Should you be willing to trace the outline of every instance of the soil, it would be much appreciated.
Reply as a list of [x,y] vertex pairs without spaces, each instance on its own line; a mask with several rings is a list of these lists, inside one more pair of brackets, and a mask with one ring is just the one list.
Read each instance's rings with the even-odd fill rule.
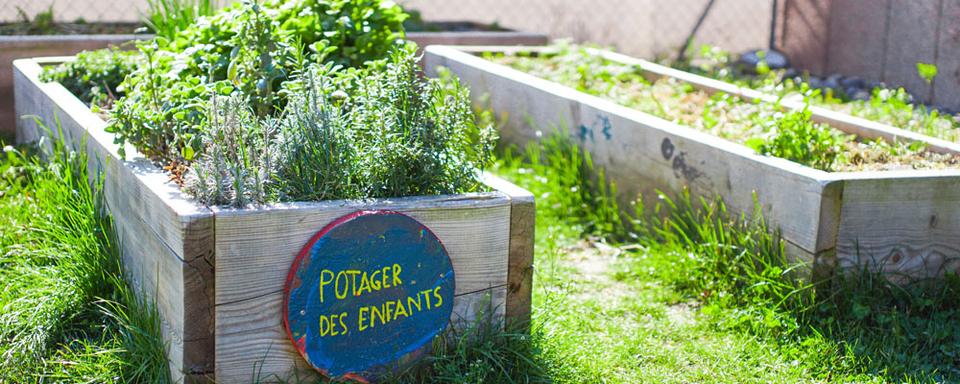
[[[644,79],[635,68],[606,60],[575,48],[561,49],[559,54],[546,56],[518,55],[493,55],[486,58],[542,78],[560,83],[590,94],[602,97],[626,106],[726,139],[743,144],[748,140],[769,134],[775,127],[775,123],[783,114],[776,105],[746,102],[727,94],[710,95],[674,78],[662,78],[651,83]],[[826,171],[838,172],[960,168],[960,156],[928,152],[919,147],[860,140],[851,135],[844,135],[843,156]]]
[[55,23],[48,26],[41,27],[34,23],[17,22],[13,23],[0,23],[0,35],[78,35],[101,34],[135,34],[139,28],[143,28],[143,24],[137,23]]

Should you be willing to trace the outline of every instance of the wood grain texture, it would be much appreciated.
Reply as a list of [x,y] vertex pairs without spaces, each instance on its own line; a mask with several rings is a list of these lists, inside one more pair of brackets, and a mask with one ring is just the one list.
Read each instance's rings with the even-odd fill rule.
[[549,134],[551,127],[562,127],[561,131],[581,140],[582,146],[591,153],[595,164],[605,168],[608,176],[616,184],[624,202],[628,203],[640,195],[655,199],[657,189],[675,193],[687,187],[696,195],[723,196],[732,212],[754,212],[754,192],[764,214],[772,225],[781,228],[787,241],[812,254],[832,245],[818,244],[821,200],[827,173],[802,166],[785,160],[760,156],[748,148],[549,82],[450,48],[433,46],[427,48],[425,62],[428,73],[435,73],[436,66],[444,65],[452,70],[472,91],[473,97],[481,101],[486,93],[493,109],[509,117],[500,135],[507,143],[521,145],[538,137],[537,130]]
[[[35,116],[51,129],[61,128],[64,137],[78,149],[85,149],[89,157],[88,167],[91,177],[102,174],[105,199],[114,216],[123,246],[125,266],[132,280],[148,297],[155,298],[164,324],[163,330],[173,375],[178,381],[213,371],[213,219],[212,212],[185,199],[162,171],[131,148],[127,149],[128,159],[121,158],[110,134],[104,131],[106,123],[59,84],[40,83],[37,77],[41,70],[40,64],[60,62],[63,57],[44,60],[18,60],[15,64],[16,109],[18,114]],[[21,142],[34,141],[47,134],[31,118],[17,124]]]
[[908,277],[939,277],[945,272],[960,272],[960,181],[960,172],[934,174],[930,173],[913,173],[879,174],[871,172],[855,175],[844,181],[842,204],[837,243],[837,260],[841,268],[878,268],[889,275]]
[[487,174],[485,180],[486,184],[508,195],[511,203],[510,218],[510,230],[508,272],[508,286],[505,313],[507,325],[515,329],[524,330],[529,330],[531,317],[532,295],[532,288],[534,273],[535,202],[532,193],[516,186],[506,180]]
[[[301,359],[282,331],[280,310],[284,283],[293,260],[308,239],[334,219],[359,210],[386,209],[408,214],[431,229],[444,244],[451,259],[457,279],[455,295],[463,295],[495,288],[506,293],[510,226],[510,198],[502,193],[492,192],[465,195],[387,199],[362,202],[340,201],[283,204],[260,209],[230,210],[216,210],[216,361],[217,381],[234,382],[242,378],[250,378],[259,356],[264,355],[260,373],[268,375],[286,375]],[[469,318],[469,314],[455,309],[453,317]],[[502,309],[504,297],[493,303]]]
[[[295,376],[308,379],[317,376],[300,356],[286,335],[279,314],[282,309],[282,292],[276,292],[242,301],[218,306],[217,311],[218,319],[224,319],[218,324],[217,335],[217,366],[216,381],[226,383],[259,381],[266,382],[281,381]],[[491,303],[502,303],[506,297],[506,287],[502,286],[470,293],[466,293],[455,296],[453,314],[451,318],[452,326],[461,328],[484,311],[493,310],[498,317],[503,315],[503,306]]]

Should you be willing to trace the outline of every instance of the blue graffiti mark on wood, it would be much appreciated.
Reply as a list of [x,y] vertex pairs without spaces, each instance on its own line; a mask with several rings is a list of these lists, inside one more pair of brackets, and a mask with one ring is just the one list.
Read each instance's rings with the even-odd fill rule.
[[588,137],[592,143],[594,140],[594,131],[599,128],[605,139],[609,141],[612,137],[612,124],[607,116],[601,114],[597,114],[596,117],[589,127],[583,123],[579,127],[579,136],[581,141],[586,141]]
[[426,227],[409,216],[389,211],[362,211],[338,219],[316,234],[305,246],[295,261],[288,276],[284,300],[284,325],[297,350],[309,364],[328,377],[369,382],[388,372],[404,368],[424,355],[430,347],[433,339],[444,331],[452,312],[455,283],[454,271],[447,253],[439,239]]

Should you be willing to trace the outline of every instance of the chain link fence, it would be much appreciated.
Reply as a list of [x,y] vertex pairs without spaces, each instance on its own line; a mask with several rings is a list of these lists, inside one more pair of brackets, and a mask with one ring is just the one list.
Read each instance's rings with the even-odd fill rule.
[[[589,42],[614,47],[623,52],[647,58],[675,55],[688,39],[692,38],[694,46],[705,43],[719,46],[734,51],[767,47],[778,0],[596,0],[592,1],[578,0],[399,0],[406,8],[419,11],[424,19],[432,21],[470,21],[484,23],[496,23],[502,27],[524,31],[545,33],[554,38],[570,38],[579,42]],[[0,0],[0,22],[18,21],[24,15],[31,18],[52,8],[54,20],[70,23],[80,18],[87,22],[133,22],[139,20],[148,0]]]
[[54,20],[58,22],[74,22],[80,20],[87,22],[135,22],[141,19],[143,11],[147,9],[147,0],[0,0],[0,23],[18,22],[26,18],[32,20],[42,13],[51,11]]
[[674,57],[690,37],[695,47],[701,44],[711,44],[733,51],[768,47],[778,5],[785,0],[640,0],[400,0],[406,8],[418,10],[425,20],[466,20],[484,23],[496,23],[503,27],[525,31],[546,33],[553,38],[570,38],[579,42],[589,42],[613,47],[622,52],[646,58],[665,56]]

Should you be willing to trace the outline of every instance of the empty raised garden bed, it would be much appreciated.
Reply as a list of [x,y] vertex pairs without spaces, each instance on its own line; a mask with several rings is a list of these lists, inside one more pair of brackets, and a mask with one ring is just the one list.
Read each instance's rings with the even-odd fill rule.
[[[106,203],[112,211],[123,247],[126,266],[136,285],[158,301],[171,369],[176,380],[238,382],[259,378],[269,380],[286,377],[293,372],[310,372],[283,328],[282,309],[288,272],[303,247],[320,230],[338,218],[356,211],[385,210],[402,212],[423,223],[438,237],[448,252],[456,278],[451,321],[470,318],[478,310],[491,308],[511,321],[525,322],[529,317],[534,206],[531,194],[491,175],[484,180],[493,192],[369,200],[276,204],[254,209],[225,209],[205,206],[188,199],[169,179],[169,175],[128,146],[123,160],[111,134],[104,131],[106,123],[60,84],[39,82],[41,67],[63,62],[64,58],[16,60],[15,71],[17,115],[35,115],[52,127],[58,120],[65,134],[77,145],[85,144],[91,160],[90,168],[104,172]],[[38,140],[42,133],[32,120],[19,120],[18,133],[21,142]]]
[[[447,67],[473,90],[475,101],[487,100],[491,109],[508,116],[501,135],[506,142],[521,145],[556,127],[580,139],[583,147],[592,153],[595,164],[603,166],[625,199],[631,200],[639,194],[655,198],[657,189],[673,193],[687,186],[696,194],[723,197],[733,212],[752,212],[758,203],[770,225],[781,230],[789,252],[812,261],[815,274],[832,273],[834,265],[848,268],[882,265],[884,271],[918,278],[958,271],[960,251],[960,173],[952,163],[938,169],[915,170],[827,172],[775,157],[763,156],[745,146],[483,59],[478,54],[538,51],[503,47],[435,47],[427,48],[425,63],[428,73],[435,74],[438,66]],[[952,158],[956,156],[955,144],[904,131],[894,131],[831,111],[812,110],[812,119],[828,122],[834,128],[863,137],[893,138],[924,143],[926,150]],[[673,77],[672,81],[693,88],[701,87],[763,101],[770,97],[711,79],[706,85],[687,81],[694,75],[658,66],[658,72],[649,71],[650,78]],[[612,60],[648,69],[647,64],[618,55],[593,51]],[[784,104],[784,110],[803,107]]]

